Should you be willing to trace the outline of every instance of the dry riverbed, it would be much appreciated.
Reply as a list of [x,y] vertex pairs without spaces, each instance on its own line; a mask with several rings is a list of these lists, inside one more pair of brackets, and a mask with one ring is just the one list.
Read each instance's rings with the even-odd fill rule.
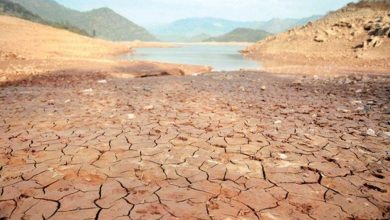
[[388,219],[390,198],[390,148],[390,78],[386,76],[346,76],[330,78],[274,75],[257,72],[235,72],[226,74],[216,73],[200,76],[131,78],[115,78],[101,73],[87,74],[74,74],[60,73],[38,76],[2,85],[0,91],[0,219],[232,219]]

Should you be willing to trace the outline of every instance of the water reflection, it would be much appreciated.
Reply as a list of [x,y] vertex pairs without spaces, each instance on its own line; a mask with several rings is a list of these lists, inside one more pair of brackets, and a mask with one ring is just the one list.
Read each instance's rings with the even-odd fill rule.
[[186,64],[210,66],[217,71],[226,71],[244,69],[258,70],[261,67],[259,63],[244,57],[238,52],[244,49],[245,45],[216,45],[194,44],[183,44],[178,47],[166,48],[137,48],[134,54],[129,55],[125,58],[132,60],[142,60],[164,62],[171,63]]

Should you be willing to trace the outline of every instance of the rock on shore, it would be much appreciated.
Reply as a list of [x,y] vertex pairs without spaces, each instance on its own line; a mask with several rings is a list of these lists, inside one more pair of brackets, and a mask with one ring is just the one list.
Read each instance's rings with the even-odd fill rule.
[[265,63],[265,67],[272,65],[271,61],[267,63],[267,59],[274,61],[275,66],[281,63],[292,65],[309,65],[323,68],[311,69],[322,73],[341,71],[346,68],[350,72],[356,71],[377,72],[388,73],[390,69],[390,1],[362,1],[358,3],[351,3],[339,10],[330,13],[326,16],[318,21],[310,22],[306,25],[302,27],[298,27],[276,36],[272,36],[249,47],[244,52],[244,54],[253,58],[259,59]]

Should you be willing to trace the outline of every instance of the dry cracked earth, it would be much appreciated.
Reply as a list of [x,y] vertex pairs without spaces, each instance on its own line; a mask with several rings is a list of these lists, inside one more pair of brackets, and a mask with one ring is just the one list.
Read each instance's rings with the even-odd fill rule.
[[0,90],[0,219],[239,219],[390,219],[390,78],[383,76],[367,77],[354,76],[330,78],[279,76],[253,72],[234,72],[195,76],[176,77],[170,76],[133,79],[120,79],[93,77],[41,77],[2,86]]

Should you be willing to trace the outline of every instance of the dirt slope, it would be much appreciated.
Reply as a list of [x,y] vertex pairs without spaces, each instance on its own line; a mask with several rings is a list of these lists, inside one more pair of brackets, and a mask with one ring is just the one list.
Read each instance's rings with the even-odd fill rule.
[[314,67],[316,71],[323,72],[348,72],[352,71],[375,72],[390,72],[390,1],[381,1],[377,2],[365,1],[354,4],[350,4],[340,10],[330,13],[324,18],[312,23],[291,30],[276,36],[270,37],[247,48],[244,52],[247,56],[264,61],[265,66],[270,70],[279,71],[292,71],[303,70],[297,66],[308,67],[308,71],[313,71]]
[[129,51],[129,47],[124,44],[110,42],[86,37],[62,30],[12,17],[4,16],[0,16],[0,46],[2,53],[11,52],[26,58],[40,58],[49,57],[53,58],[64,57],[98,57],[104,54],[110,54]]

